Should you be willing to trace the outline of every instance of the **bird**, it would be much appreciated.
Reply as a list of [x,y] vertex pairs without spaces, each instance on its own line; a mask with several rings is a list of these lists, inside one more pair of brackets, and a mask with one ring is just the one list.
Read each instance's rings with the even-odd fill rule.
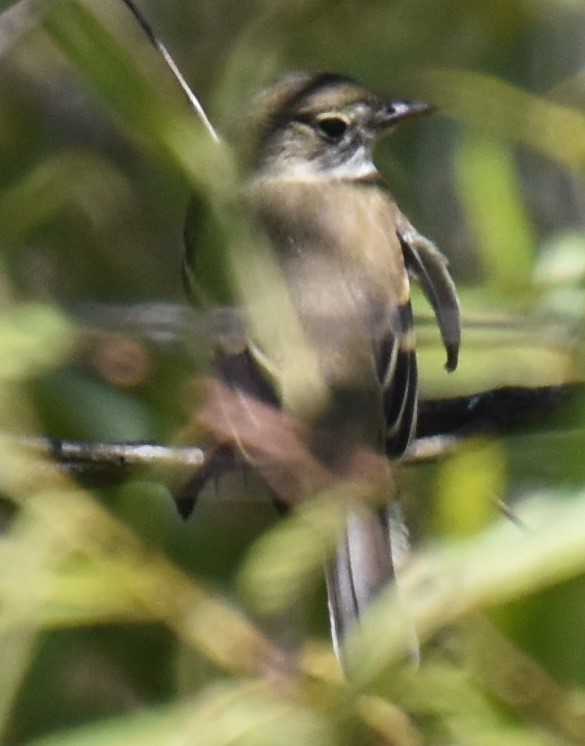
[[[374,161],[375,145],[399,125],[433,112],[429,104],[386,96],[338,73],[288,73],[253,96],[241,121],[239,153],[242,174],[238,197],[259,238],[269,250],[303,336],[311,350],[327,396],[315,396],[314,407],[298,407],[297,415],[317,432],[329,433],[327,438],[315,437],[310,447],[315,458],[332,472],[341,474],[354,449],[367,448],[387,458],[390,464],[399,463],[416,431],[418,391],[417,362],[410,283],[417,280],[434,311],[446,353],[446,369],[452,372],[457,366],[461,335],[461,313],[457,292],[444,255],[401,212]],[[396,517],[390,505],[368,509],[349,509],[333,558],[326,562],[325,572],[332,637],[339,658],[346,638],[384,588],[396,579],[392,524]],[[217,352],[218,374],[231,389],[275,407],[291,407],[278,389],[278,363],[254,336],[252,328],[238,348]],[[192,297],[213,304],[213,282],[209,282],[211,264],[201,246],[200,213],[193,202],[185,224],[184,281]],[[187,515],[204,476],[199,476],[182,506]],[[283,323],[281,344],[286,346],[288,329]]]

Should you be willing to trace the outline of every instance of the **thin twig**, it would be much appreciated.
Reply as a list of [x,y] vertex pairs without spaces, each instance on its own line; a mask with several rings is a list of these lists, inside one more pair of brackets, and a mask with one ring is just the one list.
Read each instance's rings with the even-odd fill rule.
[[212,139],[217,143],[220,143],[220,138],[208,117],[201,103],[187,82],[166,46],[159,40],[151,26],[132,0],[121,0],[129,10],[137,21],[151,43],[161,55],[177,81],[189,102]]

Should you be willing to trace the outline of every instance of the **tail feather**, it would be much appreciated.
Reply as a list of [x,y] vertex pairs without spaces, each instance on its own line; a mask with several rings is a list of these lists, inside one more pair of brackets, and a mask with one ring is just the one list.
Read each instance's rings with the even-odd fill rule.
[[[347,634],[359,627],[360,620],[365,611],[378,597],[383,590],[393,584],[400,596],[399,571],[409,551],[407,531],[399,504],[395,502],[374,512],[352,512],[348,516],[344,533],[339,542],[333,559],[327,563],[325,570],[330,624],[334,649],[337,657],[346,674],[351,672],[352,661],[348,659],[343,647]],[[420,658],[419,642],[416,630],[406,608],[397,608],[406,633],[405,642],[409,661],[416,666]]]
[[[347,634],[359,624],[360,618],[384,588],[396,582],[396,565],[407,544],[405,528],[396,502],[375,511],[350,512],[334,556],[326,568],[326,578],[330,621],[334,646],[339,660],[345,666],[342,644]],[[399,459],[407,448],[415,430],[417,403],[417,362],[414,347],[412,309],[409,301],[398,308],[396,329],[379,341],[375,349],[375,357],[378,375],[382,388],[382,396],[386,428],[383,439],[385,452],[390,458]],[[412,628],[410,646],[411,656],[415,661],[419,655],[416,634]]]
[[339,659],[343,662],[341,647],[343,639],[357,624],[364,611],[395,576],[390,534],[388,508],[383,508],[375,512],[351,512],[348,516],[344,534],[340,540],[334,558],[326,565],[326,579],[330,620],[334,646]]

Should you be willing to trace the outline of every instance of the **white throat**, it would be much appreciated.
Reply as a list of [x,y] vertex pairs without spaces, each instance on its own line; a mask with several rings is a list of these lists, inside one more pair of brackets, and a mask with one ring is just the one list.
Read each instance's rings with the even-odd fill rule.
[[323,181],[333,179],[360,179],[377,174],[377,170],[372,161],[371,155],[367,148],[359,147],[348,160],[331,167],[325,167],[317,160],[289,160],[285,165],[281,162],[269,169],[263,174],[264,178],[283,180],[292,180]]
[[329,178],[356,179],[366,177],[375,174],[377,170],[372,161],[371,156],[365,147],[360,147],[354,153],[350,159],[332,168],[327,169],[320,172],[324,177]]

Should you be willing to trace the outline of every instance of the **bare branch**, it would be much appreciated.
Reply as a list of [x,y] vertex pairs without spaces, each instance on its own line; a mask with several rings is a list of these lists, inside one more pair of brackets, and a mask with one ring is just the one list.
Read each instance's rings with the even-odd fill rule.
[[584,383],[575,383],[556,386],[530,387],[512,386],[489,390],[455,398],[422,401],[420,405],[417,433],[417,438],[427,438],[439,435],[465,437],[482,434],[502,434],[532,427],[550,426],[552,417],[560,414],[579,394],[584,392]]
[[[513,387],[491,390],[464,397],[449,399],[421,401],[418,436],[409,449],[403,462],[411,465],[441,459],[474,436],[511,434],[534,429],[558,429],[567,426],[566,419],[561,417],[578,395],[585,393],[584,383],[560,386],[532,388]],[[197,446],[179,448],[146,442],[114,443],[110,444],[61,440],[43,437],[14,438],[19,444],[55,461],[67,472],[87,485],[97,487],[120,484],[138,469],[157,470],[164,469],[166,473],[189,473],[195,475],[208,464],[208,452]],[[229,449],[219,449],[213,453],[214,465],[219,471],[231,469],[238,463]],[[269,454],[258,453],[253,466],[266,474],[274,458]]]
[[71,441],[45,437],[18,437],[13,440],[20,446],[31,450],[41,456],[54,460],[62,469],[85,485],[92,487],[101,487],[114,486],[124,482],[133,473],[140,469],[163,470],[179,473],[184,470],[197,471],[204,464],[205,452],[197,446],[180,448],[147,442],[114,443],[110,444],[93,442]]

